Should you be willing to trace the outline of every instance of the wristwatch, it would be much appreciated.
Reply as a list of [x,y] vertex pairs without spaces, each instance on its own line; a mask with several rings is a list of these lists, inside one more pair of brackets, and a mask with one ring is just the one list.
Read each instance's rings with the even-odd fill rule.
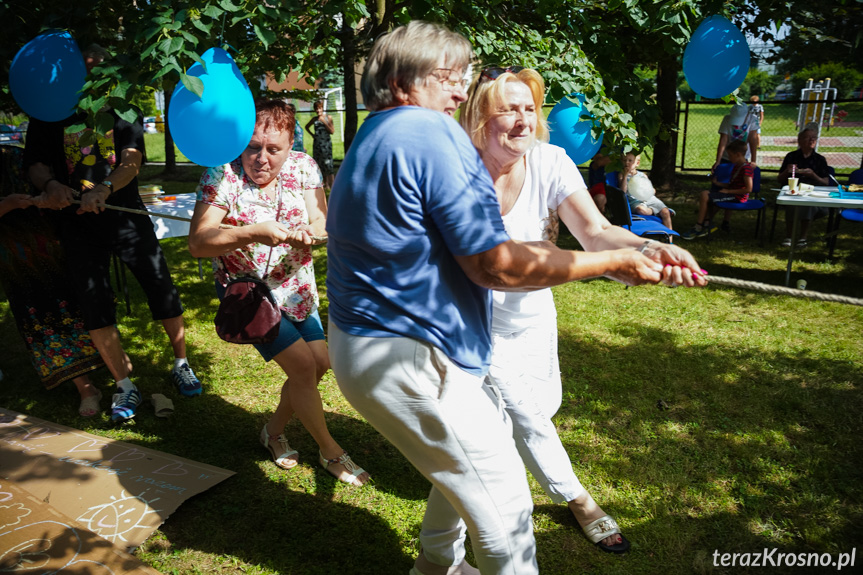
[[114,186],[112,182],[106,179],[101,182],[101,184],[109,189],[109,195],[114,193]]

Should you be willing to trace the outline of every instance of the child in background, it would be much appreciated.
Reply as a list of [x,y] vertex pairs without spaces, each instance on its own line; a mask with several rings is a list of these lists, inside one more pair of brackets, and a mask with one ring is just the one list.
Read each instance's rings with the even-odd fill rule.
[[690,240],[708,235],[719,229],[711,226],[711,219],[719,209],[714,202],[729,201],[742,203],[746,202],[752,190],[754,169],[751,163],[746,160],[747,142],[739,140],[727,144],[726,151],[729,159],[734,166],[729,183],[720,182],[714,176],[712,184],[720,191],[703,190],[700,195],[698,222],[689,232],[682,234],[683,239]]
[[761,129],[764,117],[764,111],[763,107],[759,102],[759,97],[756,95],[752,95],[749,100],[751,103],[748,107],[749,122],[750,124],[748,136],[748,141],[751,153],[751,163],[756,164],[757,151],[760,147],[761,133]]
[[604,154],[606,148],[602,148],[592,159],[588,169],[588,191],[600,212],[604,213],[607,202],[605,187],[606,178],[605,167],[611,162],[611,158]]
[[640,160],[640,156],[630,152],[622,156],[623,168],[618,174],[619,188],[625,192],[633,213],[641,215],[658,215],[661,219],[664,226],[671,229],[672,225],[671,218],[674,212],[655,196],[655,190],[647,175],[637,170]]

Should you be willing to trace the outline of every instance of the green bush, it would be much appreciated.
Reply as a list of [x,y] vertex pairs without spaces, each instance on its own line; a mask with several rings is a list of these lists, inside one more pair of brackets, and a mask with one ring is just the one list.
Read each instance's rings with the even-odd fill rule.
[[802,69],[793,75],[791,80],[793,92],[797,93],[804,88],[810,78],[817,82],[830,78],[832,87],[837,88],[839,97],[844,97],[851,91],[863,84],[863,73],[840,63],[827,62],[822,64],[815,65]]

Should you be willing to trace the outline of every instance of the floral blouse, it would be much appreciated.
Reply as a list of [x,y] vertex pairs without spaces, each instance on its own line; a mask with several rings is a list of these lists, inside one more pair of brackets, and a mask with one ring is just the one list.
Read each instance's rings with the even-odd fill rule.
[[[278,221],[291,229],[310,223],[304,200],[305,191],[322,187],[321,171],[309,156],[300,152],[290,152],[277,178],[274,199],[267,198],[253,182],[244,175],[240,159],[228,164],[207,169],[201,178],[198,188],[198,201],[226,210],[223,222],[230,225],[240,226],[275,220],[280,196],[281,202]],[[294,249],[288,244],[281,244],[273,248],[267,280],[277,302],[292,321],[303,321],[317,309],[319,302],[314,273],[311,248]],[[252,243],[213,259],[215,277],[224,287],[230,278],[241,276],[264,277],[271,248],[264,244]]]

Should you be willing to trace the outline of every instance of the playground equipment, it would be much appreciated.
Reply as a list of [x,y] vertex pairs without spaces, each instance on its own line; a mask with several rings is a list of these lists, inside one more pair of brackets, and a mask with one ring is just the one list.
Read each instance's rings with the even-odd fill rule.
[[817,127],[817,135],[821,136],[821,127],[832,125],[835,108],[835,101],[837,97],[837,89],[830,87],[831,79],[827,78],[816,83],[810,78],[801,92],[797,123],[798,130],[810,124],[815,124],[811,127]]

